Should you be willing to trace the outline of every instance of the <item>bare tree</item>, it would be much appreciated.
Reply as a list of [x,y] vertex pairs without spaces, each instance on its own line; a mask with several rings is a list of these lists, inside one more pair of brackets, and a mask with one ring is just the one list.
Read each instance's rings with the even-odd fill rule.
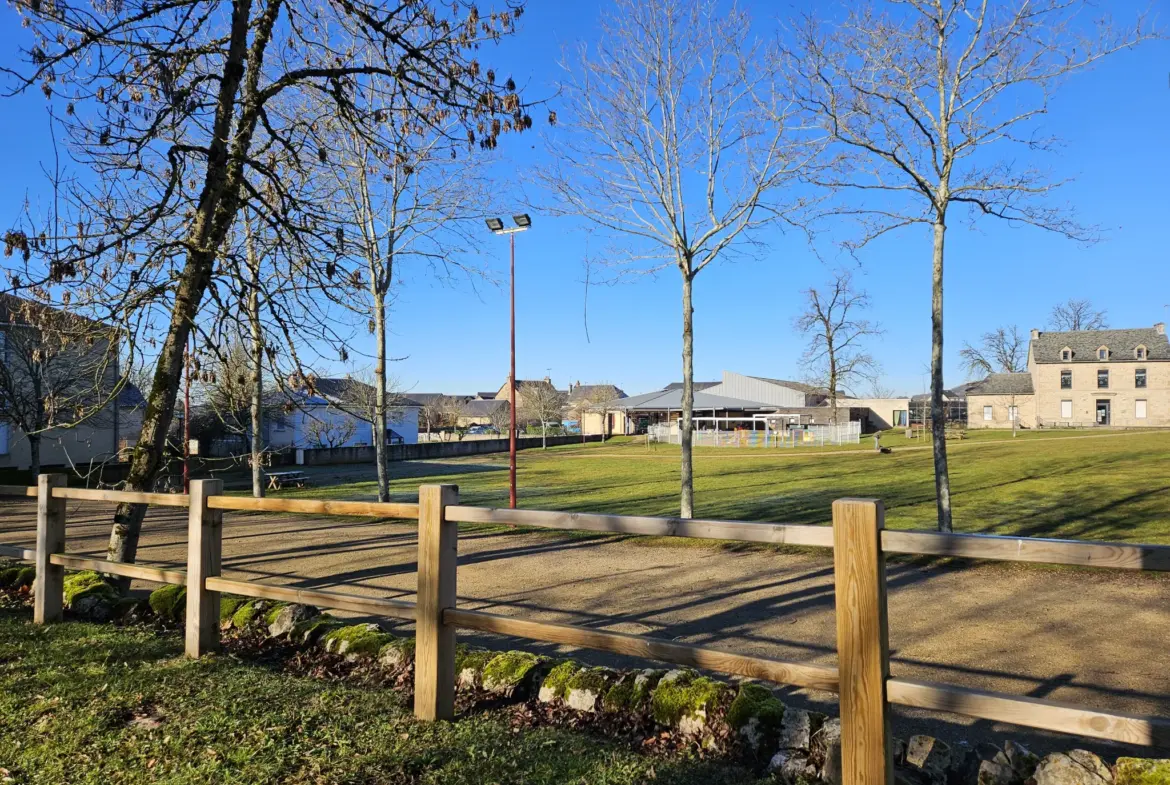
[[872,377],[878,369],[876,361],[862,346],[866,338],[883,334],[880,326],[864,318],[863,312],[870,307],[868,293],[854,289],[851,271],[843,270],[835,273],[832,282],[821,291],[811,287],[806,293],[806,310],[796,319],[796,329],[811,338],[801,362],[814,383],[828,390],[831,423],[837,425],[837,402],[840,391],[850,392],[856,384]]
[[880,375],[875,374],[870,377],[867,392],[867,397],[878,399],[887,399],[896,397],[896,393],[895,389],[886,384]]
[[1027,356],[1027,340],[1020,332],[1017,326],[1011,325],[984,334],[978,347],[965,342],[960,354],[965,368],[973,375],[980,373],[984,375],[995,372],[1018,373],[1026,370]]
[[1054,306],[1049,317],[1049,329],[1056,331],[1102,330],[1108,328],[1107,314],[1105,310],[1096,310],[1090,300],[1071,298]]
[[[51,429],[75,427],[83,423],[102,424],[111,416],[117,417],[117,395],[123,383],[118,370],[119,354],[117,329],[69,313],[9,295],[0,295],[0,419],[13,423],[29,442],[31,471],[34,477],[41,471],[41,446],[44,433]],[[117,444],[111,444],[111,454],[118,452]]]
[[425,401],[420,411],[421,426],[424,428],[429,440],[431,434],[434,429],[442,429],[447,423],[447,418],[449,407],[447,396],[439,395]]
[[551,384],[539,383],[525,385],[524,394],[519,396],[520,400],[520,407],[519,412],[525,420],[536,420],[540,421],[542,440],[542,449],[547,449],[547,429],[548,423],[554,421],[559,424],[563,418],[566,402],[566,397],[564,393],[558,390]]
[[[67,104],[60,116],[74,156],[97,175],[77,185],[72,200],[78,219],[67,250],[36,269],[9,272],[11,287],[51,285],[102,289],[111,310],[164,317],[156,339],[158,358],[127,483],[131,490],[147,490],[162,465],[165,440],[173,415],[189,335],[196,324],[226,239],[242,208],[251,208],[306,262],[300,277],[332,278],[339,246],[330,202],[313,192],[314,173],[331,153],[321,137],[320,117],[306,109],[309,97],[331,99],[335,115],[384,148],[382,113],[362,110],[353,100],[358,83],[388,104],[397,99],[418,122],[434,126],[454,117],[467,147],[495,148],[499,135],[532,125],[511,79],[501,80],[478,60],[478,47],[513,32],[522,8],[515,5],[483,17],[469,0],[449,4],[407,3],[388,8],[363,0],[326,5],[302,0],[234,0],[229,12],[210,11],[194,0],[161,3],[139,0],[91,5],[17,0],[12,4],[30,34],[21,68],[1,68],[12,94],[38,88]],[[113,561],[134,561],[145,505],[118,507],[107,556]]]
[[323,417],[313,416],[309,417],[305,429],[306,436],[310,443],[318,448],[333,448],[342,446],[357,434],[358,428],[356,420],[350,416],[330,416]]
[[[572,390],[568,398],[568,407],[572,414],[578,419],[582,437],[582,443],[585,443],[585,419],[586,415],[599,412],[604,419],[606,412],[600,408],[604,404],[617,399],[620,393],[616,385],[604,383],[587,386],[583,391],[580,387]],[[603,421],[601,437],[605,438],[605,424]]]
[[[483,271],[460,262],[460,252],[475,243],[470,227],[491,199],[482,173],[483,157],[467,158],[452,154],[464,143],[453,139],[458,121],[453,118],[437,126],[417,121],[406,102],[391,98],[389,105],[359,88],[360,100],[384,115],[384,144],[374,145],[353,125],[329,121],[335,132],[334,146],[339,151],[330,161],[339,212],[344,216],[348,238],[344,252],[357,258],[351,287],[345,291],[342,303],[369,320],[369,331],[376,337],[372,386],[379,393],[374,405],[375,430],[387,431],[390,400],[384,395],[388,382],[388,354],[387,321],[393,286],[401,279],[403,265],[423,265],[444,280],[457,271],[479,276]],[[379,501],[389,501],[389,476],[383,441],[375,442]]]
[[968,208],[972,217],[991,216],[1087,241],[1095,235],[1042,198],[1059,185],[1042,170],[1020,163],[1020,154],[1050,150],[1054,143],[1035,130],[1054,88],[1069,75],[1149,37],[1141,19],[1134,28],[1116,30],[1108,19],[1083,20],[1077,13],[1092,6],[1088,0],[920,0],[869,2],[851,5],[846,16],[827,26],[810,19],[796,30],[789,65],[794,99],[817,117],[840,153],[830,174],[812,179],[850,197],[833,212],[861,218],[862,238],[848,245],[854,250],[898,227],[929,226],[932,234],[932,298],[931,411],[938,525],[944,532],[952,529],[949,473],[947,467],[943,373],[943,280],[945,235],[952,208]]
[[693,386],[693,286],[697,275],[728,252],[749,250],[758,228],[785,215],[792,206],[776,198],[782,187],[795,179],[812,154],[792,125],[794,110],[788,102],[777,99],[762,45],[750,38],[750,20],[738,7],[724,10],[716,0],[619,0],[601,19],[601,33],[594,49],[582,45],[566,68],[569,74],[561,89],[569,118],[564,131],[549,137],[554,162],[540,172],[539,180],[556,201],[551,212],[578,216],[620,240],[618,258],[629,272],[645,273],[675,267],[680,274],[682,323],[681,516],[692,517],[694,509],[692,448]]

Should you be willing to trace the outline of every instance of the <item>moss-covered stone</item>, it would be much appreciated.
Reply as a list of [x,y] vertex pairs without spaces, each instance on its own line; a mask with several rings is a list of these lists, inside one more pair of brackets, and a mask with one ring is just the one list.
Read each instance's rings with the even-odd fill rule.
[[0,588],[12,588],[22,568],[18,566],[8,566],[0,570]]
[[230,622],[235,613],[243,604],[247,602],[247,598],[242,597],[235,595],[221,595],[219,619],[222,625]]
[[34,583],[36,575],[36,571],[34,567],[29,566],[20,568],[13,583],[10,588],[16,589],[31,588]]
[[264,622],[265,626],[270,626],[275,622],[277,617],[282,610],[290,604],[286,602],[276,602],[264,612]]
[[472,688],[482,687],[483,672],[487,664],[496,656],[497,652],[480,649],[461,644],[456,646],[456,655],[455,668],[458,686]]
[[320,639],[320,643],[328,652],[345,655],[366,656],[375,656],[383,646],[393,640],[394,636],[382,632],[378,626],[373,624],[358,624],[339,628],[330,632]]
[[759,684],[743,683],[728,709],[725,719],[729,726],[739,733],[753,749],[760,749],[767,742],[776,738],[779,733],[785,713],[785,705],[768,689]]
[[251,625],[264,611],[267,605],[264,601],[258,600],[252,600],[239,606],[231,618],[231,626],[237,629],[244,629]]
[[706,677],[698,676],[694,671],[673,671],[662,679],[653,693],[651,703],[655,721],[664,726],[677,728],[685,733],[697,733],[706,727],[707,721],[718,706],[720,700],[731,688],[725,684]]
[[486,691],[510,696],[518,692],[534,674],[534,670],[549,660],[527,652],[510,651],[493,657],[484,667],[482,677],[482,686]]
[[345,626],[343,623],[331,617],[318,617],[303,621],[295,625],[289,636],[290,640],[296,643],[307,644],[315,643],[328,634]]
[[415,649],[415,640],[411,638],[394,638],[380,649],[378,653],[378,662],[384,666],[396,669],[409,666],[414,663]]
[[92,571],[84,571],[66,574],[63,583],[63,602],[68,607],[73,607],[78,601],[86,598],[101,599],[109,601],[111,605],[117,601],[119,597],[117,590],[103,579],[99,573]]
[[1128,757],[1117,758],[1115,769],[1115,785],[1170,785],[1170,759],[1143,759]]
[[179,621],[185,616],[186,594],[185,587],[174,585],[167,585],[155,590],[149,597],[149,604],[152,610],[159,618],[169,621]]
[[582,670],[582,666],[571,660],[567,660],[554,666],[543,680],[539,691],[538,698],[541,702],[549,703],[559,700],[563,701],[568,695],[568,684],[572,677]]
[[616,672],[608,668],[590,668],[577,671],[569,680],[566,686],[566,703],[571,707],[580,711],[595,712],[600,701],[605,695],[618,676]]

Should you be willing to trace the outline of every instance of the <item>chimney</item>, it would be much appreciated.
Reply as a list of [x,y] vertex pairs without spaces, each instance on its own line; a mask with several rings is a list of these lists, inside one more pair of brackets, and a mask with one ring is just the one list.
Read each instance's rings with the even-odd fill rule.
[[1031,329],[1031,340],[1037,340],[1040,336],[1040,330],[1035,328]]
[[1155,324],[1154,328],[1159,335],[1165,335],[1166,327],[1165,323],[1160,322]]

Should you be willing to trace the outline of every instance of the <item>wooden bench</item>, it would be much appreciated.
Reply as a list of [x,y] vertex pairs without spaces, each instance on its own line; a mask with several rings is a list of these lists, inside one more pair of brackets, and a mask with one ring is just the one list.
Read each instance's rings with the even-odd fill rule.
[[267,473],[269,490],[279,490],[286,487],[293,486],[300,488],[304,487],[308,484],[309,479],[303,471],[285,471]]

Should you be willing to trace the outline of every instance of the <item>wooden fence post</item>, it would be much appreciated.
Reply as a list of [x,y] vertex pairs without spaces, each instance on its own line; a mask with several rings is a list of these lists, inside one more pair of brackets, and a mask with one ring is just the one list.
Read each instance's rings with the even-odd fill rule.
[[206,578],[220,576],[222,537],[222,510],[207,508],[207,498],[222,494],[223,480],[191,480],[190,485],[185,635],[185,653],[187,657],[197,658],[219,647],[220,594],[206,589]]
[[53,489],[67,487],[67,477],[63,474],[40,474],[37,478],[37,529],[34,592],[34,623],[43,624],[61,619],[63,610],[63,593],[64,567],[49,563],[51,554],[65,552],[66,500],[52,497]]
[[833,503],[834,551],[838,662],[840,686],[842,781],[845,785],[894,785],[886,683],[889,677],[885,559],[881,544],[881,531],[884,527],[884,506],[879,499],[840,499]]
[[456,523],[445,519],[445,507],[458,504],[458,488],[454,485],[423,485],[419,492],[418,569],[415,669],[415,716],[425,721],[453,718],[455,683],[455,628],[443,623],[443,611],[456,605],[458,530]]

